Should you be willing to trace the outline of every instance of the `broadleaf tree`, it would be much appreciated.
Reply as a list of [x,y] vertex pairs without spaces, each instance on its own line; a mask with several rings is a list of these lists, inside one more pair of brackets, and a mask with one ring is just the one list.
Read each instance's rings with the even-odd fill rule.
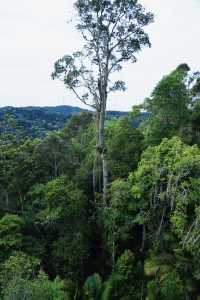
[[77,14],[77,28],[82,35],[84,42],[83,50],[75,52],[71,55],[66,55],[55,62],[54,71],[52,74],[53,79],[58,78],[62,80],[67,88],[73,92],[80,101],[94,109],[96,113],[96,129],[97,136],[95,165],[99,165],[101,169],[103,188],[103,203],[106,204],[108,177],[106,153],[106,149],[104,139],[104,133],[106,110],[108,95],[111,92],[125,90],[125,84],[122,80],[113,81],[112,74],[122,69],[122,64],[127,61],[136,62],[136,54],[145,46],[150,46],[148,34],[144,32],[144,27],[153,21],[153,17],[152,13],[146,11],[142,5],[136,0],[77,0],[74,4]]

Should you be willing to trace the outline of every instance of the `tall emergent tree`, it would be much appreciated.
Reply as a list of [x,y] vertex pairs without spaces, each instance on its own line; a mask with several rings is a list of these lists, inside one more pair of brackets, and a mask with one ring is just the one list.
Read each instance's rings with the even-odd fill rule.
[[143,46],[150,46],[149,36],[142,29],[153,21],[153,15],[145,10],[141,4],[136,0],[78,0],[74,3],[77,14],[77,28],[81,33],[85,43],[82,51],[75,52],[71,55],[66,55],[55,63],[55,69],[52,75],[53,79],[58,78],[62,80],[67,88],[73,92],[79,100],[95,109],[96,115],[97,136],[96,155],[96,161],[99,161],[101,165],[103,186],[103,201],[106,202],[106,198],[108,177],[105,145],[104,140],[104,126],[108,93],[120,90],[125,90],[125,83],[122,81],[112,81],[112,73],[122,70],[122,63],[128,61],[136,62],[136,54],[141,50]]

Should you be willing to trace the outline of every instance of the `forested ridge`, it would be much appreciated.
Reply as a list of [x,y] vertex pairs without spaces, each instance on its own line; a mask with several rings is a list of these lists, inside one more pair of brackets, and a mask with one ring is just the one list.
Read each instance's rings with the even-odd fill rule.
[[[48,132],[56,130],[62,129],[67,121],[75,114],[88,111],[87,109],[82,109],[78,107],[63,105],[64,106],[49,107],[51,106],[43,107],[36,107],[38,106],[30,107],[4,107],[0,108],[0,133],[9,133],[17,135],[19,138],[27,136],[31,138],[43,138]],[[126,115],[126,112],[118,111],[107,111],[107,119],[118,118],[122,116]],[[134,124],[137,126],[139,124]]]
[[[95,129],[94,114],[86,111],[69,119],[63,129],[48,133],[44,139],[24,137],[19,140],[15,134],[1,132],[0,141],[0,210],[1,214],[0,225],[0,286],[2,299],[153,299],[200,299],[200,267],[199,263],[200,233],[199,177],[200,173],[200,139],[199,72],[191,73],[188,66],[183,64],[162,79],[155,88],[150,98],[146,99],[142,105],[133,107],[132,111],[126,116],[106,121],[106,142],[109,176],[109,191],[106,205],[102,205],[100,192],[101,180],[93,188],[93,156],[95,145]],[[150,115],[148,119],[142,121],[138,129],[133,126],[134,120],[143,116],[144,111]]]

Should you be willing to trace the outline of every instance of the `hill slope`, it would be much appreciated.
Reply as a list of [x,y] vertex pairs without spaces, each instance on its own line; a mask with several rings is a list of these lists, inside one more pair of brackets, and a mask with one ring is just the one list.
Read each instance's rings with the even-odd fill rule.
[[[68,106],[64,106],[48,107],[41,107],[33,106],[16,108],[18,107],[6,107],[0,108],[0,133],[5,132],[15,132],[20,130],[22,133],[31,137],[43,137],[47,132],[63,128],[63,127],[66,122],[72,115],[80,113],[89,110],[79,108],[79,107]],[[114,118],[118,118],[126,114],[126,112],[114,111],[110,111],[106,114],[108,119]]]

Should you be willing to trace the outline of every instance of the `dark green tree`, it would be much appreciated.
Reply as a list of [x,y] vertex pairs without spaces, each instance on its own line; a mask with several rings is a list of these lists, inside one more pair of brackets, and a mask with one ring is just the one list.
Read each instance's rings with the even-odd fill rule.
[[133,127],[133,122],[132,118],[125,117],[116,121],[111,121],[106,128],[106,142],[107,150],[108,164],[109,172],[111,179],[122,178],[127,177],[131,171],[135,170],[139,161],[143,146],[143,136],[141,132],[137,129]]
[[68,170],[69,174],[74,165],[71,164],[71,151],[69,143],[64,139],[63,138],[60,133],[56,132],[52,132],[48,134],[47,134],[45,138],[39,143],[35,150],[34,155],[34,159],[37,165],[40,166],[43,171],[43,174],[46,174],[45,178],[47,181],[60,175],[66,174]]
[[146,141],[146,145],[153,144],[159,144],[163,138],[170,138],[177,135],[183,138],[186,142],[190,141],[191,137],[190,132],[189,113],[190,95],[187,84],[189,67],[184,64],[178,67],[172,72],[161,80],[155,88],[150,98],[147,98],[144,104],[144,108],[149,115],[149,119],[144,124],[144,133]]
[[143,288],[142,275],[142,265],[136,259],[132,251],[126,250],[118,259],[115,269],[110,276],[110,277],[106,283],[106,286],[103,295],[102,299],[111,300],[117,300],[119,299],[124,300],[141,299],[143,296],[143,291],[142,286]]
[[134,205],[132,200],[131,189],[130,183],[122,180],[115,180],[112,184],[110,188],[110,201],[109,205],[104,208],[103,213],[103,222],[105,230],[105,237],[108,250],[110,254],[112,267],[114,270],[116,260],[120,253],[119,248],[123,249],[122,245],[130,238],[130,234],[134,224]]
[[84,262],[87,258],[89,251],[89,243],[88,238],[89,230],[87,222],[86,213],[87,202],[85,197],[81,191],[70,181],[66,177],[60,176],[44,185],[36,185],[32,192],[32,196],[37,202],[41,202],[40,210],[38,212],[36,219],[43,227],[48,237],[48,242],[47,246],[50,250],[47,254],[47,259],[51,258],[51,265],[56,273],[65,278],[72,279],[75,283],[79,283],[82,279],[84,272]]
[[2,261],[11,255],[13,251],[17,250],[21,250],[23,238],[22,232],[23,224],[23,219],[17,215],[5,214],[0,220],[0,249],[1,253],[0,258]]

